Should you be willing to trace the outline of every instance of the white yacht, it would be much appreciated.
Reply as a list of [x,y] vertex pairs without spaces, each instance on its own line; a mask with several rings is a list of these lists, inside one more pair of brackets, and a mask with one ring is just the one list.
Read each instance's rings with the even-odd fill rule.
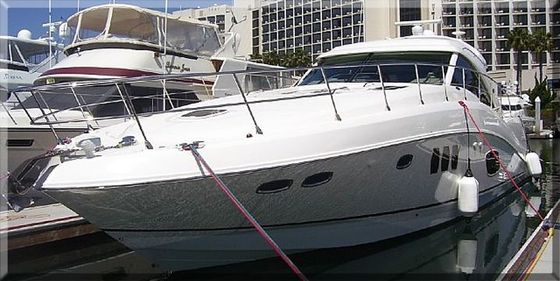
[[[72,42],[64,50],[68,57],[44,73],[34,83],[38,85],[52,84],[63,82],[113,78],[148,76],[161,74],[198,73],[214,73],[231,64],[236,65],[238,70],[246,69],[249,62],[234,59],[240,42],[239,34],[231,33],[220,35],[216,25],[188,18],[124,4],[108,4],[88,8],[73,15],[66,21]],[[203,100],[213,97],[212,92],[216,81],[214,76],[166,81],[166,94],[171,97],[188,95],[190,100]],[[156,92],[163,92],[162,81],[156,81],[150,84],[135,86],[132,90],[135,96],[152,95]],[[171,104],[161,103],[160,107],[169,108]],[[180,106],[189,102],[176,102]]]
[[[460,40],[432,35],[417,35],[408,37],[342,46],[320,56],[316,67],[311,70],[292,88],[257,92],[205,101],[130,122],[108,127],[74,138],[71,143],[56,147],[62,161],[45,169],[36,186],[130,248],[148,257],[156,264],[175,270],[205,267],[271,257],[273,253],[220,190],[204,166],[194,156],[194,148],[282,249],[289,253],[325,248],[343,247],[384,240],[439,225],[487,206],[513,188],[492,152],[499,156],[516,181],[529,180],[531,166],[522,126],[518,119],[503,119],[498,101],[497,86],[486,74],[486,62],[478,51]],[[493,151],[484,145],[481,136],[460,103],[465,104],[482,133],[494,147]],[[478,186],[463,179],[470,178],[469,169],[478,182]],[[474,208],[465,205],[465,196],[471,196]],[[531,174],[539,174],[538,169],[533,167]],[[467,186],[471,192],[461,193]],[[152,150],[144,144],[151,142]]]
[[[32,169],[26,160],[42,159],[44,154],[63,140],[106,125],[123,122],[122,116],[134,111],[138,114],[146,114],[166,110],[207,99],[239,93],[232,89],[234,81],[231,77],[220,77],[214,74],[221,71],[282,69],[278,67],[236,59],[236,51],[241,39],[234,33],[229,33],[224,36],[219,35],[215,25],[129,5],[117,4],[108,4],[85,9],[71,16],[61,30],[66,31],[65,37],[71,37],[72,43],[64,48],[67,57],[40,75],[36,72],[33,90],[41,93],[8,111],[0,112],[5,123],[0,126],[0,131],[7,131],[8,170],[16,180],[21,182],[25,176],[20,173]],[[116,85],[112,83],[95,83],[95,81],[167,74],[174,75],[194,72],[209,74],[190,78],[151,80]],[[262,77],[240,74],[237,78],[243,91],[255,89],[270,88],[277,85],[264,83]],[[53,136],[51,126],[44,124],[38,125],[36,120],[54,121],[101,118],[105,121],[60,123],[55,124],[58,133]],[[122,97],[124,91],[131,94],[131,106],[113,101]],[[48,43],[41,42],[41,50],[48,50]],[[19,96],[30,89],[25,89],[13,94]],[[84,104],[92,105],[84,108]],[[37,178],[34,174],[30,179]],[[42,119],[45,114],[50,115]]]
[[9,92],[19,87],[30,86],[39,75],[58,62],[63,56],[61,46],[55,42],[52,42],[47,39],[32,39],[32,35],[30,31],[23,29],[18,32],[17,37],[9,36],[0,36],[0,101],[4,102],[2,110],[7,110],[17,103],[16,98],[10,98]]
[[508,94],[500,96],[501,105],[503,113],[504,118],[517,118],[521,120],[526,132],[530,133],[534,131],[535,122],[535,118],[528,115],[527,110],[531,105],[530,101],[526,98],[513,94]]

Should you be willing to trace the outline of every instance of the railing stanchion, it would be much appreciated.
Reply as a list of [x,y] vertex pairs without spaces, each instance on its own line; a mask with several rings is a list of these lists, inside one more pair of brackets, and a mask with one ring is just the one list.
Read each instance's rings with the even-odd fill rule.
[[135,109],[134,108],[132,101],[124,83],[120,84],[123,86],[124,94],[129,105],[129,109],[131,110],[132,114],[134,117],[142,135],[144,139],[146,148],[149,149],[153,149],[152,145],[148,140],[142,126],[138,116]]
[[[61,140],[60,139],[54,128],[50,122],[50,121],[46,113],[42,107],[40,103],[35,94],[35,91],[31,91],[31,94],[35,100],[39,108],[39,109],[47,122],[50,129],[56,139],[56,143],[59,144]],[[16,94],[16,97],[20,103],[21,104],[19,97],[18,98]],[[45,103],[46,106],[48,107],[49,106]],[[33,119],[31,119],[32,121],[33,124]]]
[[20,98],[19,97],[16,92],[11,93],[15,96],[18,102],[24,111],[27,116],[30,120],[31,125],[32,124],[34,123],[34,119],[33,119],[25,106],[22,102]]
[[164,79],[162,80],[161,80],[164,97],[163,102],[163,111],[167,110],[166,109],[165,102],[165,96],[169,100],[171,108],[174,109],[175,107],[168,92],[166,86],[167,82],[168,81]]
[[447,85],[446,84],[446,77],[445,66],[443,65],[441,66],[442,70],[442,84],[444,88],[445,100],[448,101],[449,101]]
[[383,77],[380,65],[377,65],[378,73],[380,79],[382,91],[383,91],[384,99],[386,107],[388,111],[391,111],[391,109],[388,103],[385,86]]
[[[131,116],[132,114],[129,108],[125,98],[123,95],[119,86],[116,82],[115,84],[115,88],[116,86],[118,92],[125,107],[128,116]],[[153,109],[153,104],[152,107]]]
[[236,85],[241,95],[248,110],[254,124],[255,128],[257,134],[263,134],[263,132],[259,126],[258,125],[250,106],[248,102],[244,92],[238,79],[237,75],[234,73],[232,74]]
[[45,106],[49,111],[52,115],[54,120],[58,121],[58,118],[53,113],[52,108],[50,108],[50,107],[40,92],[38,94],[41,99],[45,105]]
[[478,80],[478,95],[479,101],[481,100],[482,96],[481,88],[481,84],[480,73],[479,75],[477,71],[476,75]]
[[[82,104],[81,104],[77,95],[74,89],[75,88],[71,86],[70,88],[73,95],[84,118],[88,127],[89,127],[88,119],[84,112]],[[88,112],[92,118],[94,117],[92,113],[89,109],[89,108],[86,103],[86,105],[83,106],[85,106]],[[94,120],[98,126],[99,126],[99,123],[96,121],[98,120]]]
[[16,121],[11,114],[9,110],[4,104],[2,101],[1,103],[4,110],[10,118],[15,125],[17,125],[17,122]]
[[334,98],[333,94],[334,94],[330,87],[330,85],[327,78],[323,67],[320,67],[320,69],[323,79],[325,82],[327,89],[329,93],[335,114],[335,117],[337,121],[341,121],[341,118],[338,112]]
[[424,105],[424,103],[422,93],[420,79],[419,75],[418,66],[417,64],[414,64],[415,70],[416,79],[418,87],[420,99],[422,105]]
[[466,82],[465,72],[465,68],[462,68],[462,75],[463,89],[464,99],[467,100]]

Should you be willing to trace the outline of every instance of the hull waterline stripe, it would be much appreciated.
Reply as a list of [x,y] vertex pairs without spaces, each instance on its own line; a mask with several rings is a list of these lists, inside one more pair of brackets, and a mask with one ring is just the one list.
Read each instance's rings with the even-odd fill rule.
[[[453,199],[444,202],[431,204],[413,208],[403,209],[393,211],[371,214],[340,218],[336,218],[317,221],[311,221],[292,223],[265,225],[264,227],[270,228],[279,227],[286,227],[302,225],[336,222],[369,218],[390,215],[425,209],[457,202],[459,199]],[[101,228],[101,230],[111,232],[162,232],[207,231],[219,231],[236,230],[251,229],[252,227],[249,226],[245,227],[219,228],[191,229],[128,229],[106,228]],[[507,183],[501,183],[480,192],[480,194],[485,194]],[[530,176],[527,176],[519,181],[520,184],[524,184],[530,180]],[[487,205],[494,201],[498,200],[510,192],[505,192],[503,195],[489,202]],[[518,175],[518,179],[523,177],[523,175]]]

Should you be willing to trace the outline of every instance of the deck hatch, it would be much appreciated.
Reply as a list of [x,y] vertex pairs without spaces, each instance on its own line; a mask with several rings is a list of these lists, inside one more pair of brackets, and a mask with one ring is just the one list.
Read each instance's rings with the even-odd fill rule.
[[182,115],[182,117],[199,118],[204,117],[208,117],[226,112],[228,110],[220,109],[207,109],[203,110],[200,110],[192,111],[188,113]]

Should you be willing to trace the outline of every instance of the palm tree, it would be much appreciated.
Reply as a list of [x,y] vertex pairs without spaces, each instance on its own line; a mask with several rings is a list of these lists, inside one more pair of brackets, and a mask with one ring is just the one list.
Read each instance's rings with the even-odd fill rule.
[[545,30],[541,29],[532,34],[530,47],[531,51],[535,53],[539,62],[539,82],[543,82],[543,54],[547,52],[551,52],[553,48],[552,34],[545,31]]
[[510,30],[507,36],[507,43],[510,48],[516,50],[517,68],[517,79],[518,83],[517,90],[517,94],[520,94],[521,83],[522,65],[521,58],[522,52],[528,49],[529,41],[529,35],[527,29],[521,28],[515,28],[512,30]]

